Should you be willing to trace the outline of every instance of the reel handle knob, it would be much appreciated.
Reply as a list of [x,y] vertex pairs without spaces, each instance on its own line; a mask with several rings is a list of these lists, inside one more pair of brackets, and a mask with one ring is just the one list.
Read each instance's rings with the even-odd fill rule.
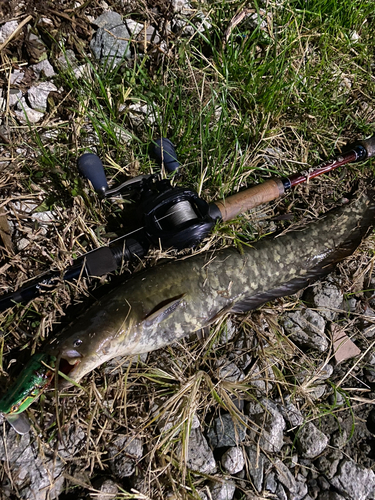
[[180,165],[177,159],[177,155],[173,143],[168,139],[166,138],[156,139],[153,149],[153,155],[159,164],[160,165],[164,164],[165,167],[168,172],[171,173],[179,169]]
[[91,182],[95,190],[100,197],[104,198],[106,194],[108,187],[106,176],[104,170],[103,164],[99,157],[92,153],[86,153],[79,157],[77,163],[79,172],[87,179]]

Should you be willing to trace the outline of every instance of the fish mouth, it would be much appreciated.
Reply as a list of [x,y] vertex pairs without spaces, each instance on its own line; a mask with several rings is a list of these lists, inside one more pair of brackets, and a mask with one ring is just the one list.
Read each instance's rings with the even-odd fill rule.
[[72,357],[68,355],[62,355],[59,360],[58,367],[58,371],[60,372],[58,376],[58,387],[59,389],[68,387],[74,384],[67,379],[62,375],[64,375],[73,381],[75,381],[75,375],[78,370],[81,360],[81,356],[77,357]]

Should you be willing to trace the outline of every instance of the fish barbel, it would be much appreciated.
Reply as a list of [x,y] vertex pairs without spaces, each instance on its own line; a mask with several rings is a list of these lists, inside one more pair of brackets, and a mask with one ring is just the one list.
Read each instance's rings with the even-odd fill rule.
[[[264,238],[250,247],[246,246],[242,253],[232,248],[198,254],[186,258],[165,263],[137,274],[105,296],[58,336],[51,339],[42,350],[46,353],[68,361],[71,366],[68,376],[75,382],[100,365],[118,356],[135,355],[155,350],[173,343],[211,324],[227,312],[239,313],[251,310],[272,299],[294,293],[319,278],[331,272],[335,264],[352,253],[373,227],[375,212],[375,195],[372,189],[361,193],[356,200],[324,215],[316,221],[301,228],[273,238]],[[62,381],[62,387],[70,384]]]

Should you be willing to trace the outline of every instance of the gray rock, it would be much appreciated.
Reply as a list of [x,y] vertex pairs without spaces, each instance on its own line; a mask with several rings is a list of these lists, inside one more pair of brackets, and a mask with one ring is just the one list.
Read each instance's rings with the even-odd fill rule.
[[151,26],[146,26],[146,31],[143,23],[139,23],[130,19],[126,19],[124,23],[130,34],[131,38],[139,41],[139,48],[142,49],[144,44],[145,38],[146,35],[146,41],[158,44],[161,40],[159,35],[155,28]]
[[259,492],[261,492],[263,488],[263,482],[265,466],[266,468],[270,462],[262,452],[258,452],[257,447],[253,445],[250,446],[246,447],[246,450],[249,458],[248,469],[253,484],[255,489]]
[[38,78],[39,78],[43,75],[48,78],[55,76],[55,72],[51,64],[47,59],[44,60],[31,66],[31,68],[34,72],[37,77]]
[[136,464],[142,457],[143,453],[143,447],[140,439],[125,435],[119,435],[108,447],[108,452],[109,460],[112,472],[118,477],[121,478],[129,477],[134,473]]
[[345,405],[346,403],[345,399],[341,393],[337,391],[334,392],[334,393],[329,396],[328,400],[329,404],[335,407],[339,407]]
[[278,404],[278,408],[284,418],[289,424],[292,427],[296,427],[300,426],[304,422],[304,418],[302,414],[298,408],[290,401],[290,397],[288,395],[284,400],[284,404]]
[[[204,474],[211,474],[216,472],[216,462],[212,451],[209,446],[200,429],[196,428],[191,430],[188,445],[188,453],[186,459],[186,464],[189,469],[200,472]],[[182,453],[182,445],[179,445],[176,450],[176,454],[178,455]]]
[[278,484],[276,480],[276,475],[273,471],[266,476],[264,483],[265,483],[265,489],[273,493],[275,493],[277,488],[277,484]]
[[95,57],[103,63],[110,67],[120,64],[124,58],[131,58],[129,39],[133,37],[121,19],[123,18],[117,13],[110,11],[106,11],[100,16],[94,22],[99,28],[90,43],[90,47]]
[[343,299],[343,294],[331,278],[328,278],[326,282],[319,282],[315,285],[313,287],[311,291],[311,300],[315,308],[317,308],[322,316],[331,322],[337,316],[337,312],[342,309]]
[[86,443],[87,435],[85,431],[81,427],[77,425],[70,425],[70,427],[66,428],[62,438],[59,442],[57,447],[59,454],[61,458],[69,459],[75,454],[79,452]]
[[234,482],[226,479],[222,479],[222,480],[214,483],[210,483],[210,489],[212,500],[232,500],[235,492],[236,487]]
[[249,414],[250,418],[257,426],[257,428],[252,430],[252,436],[254,440],[258,439],[260,447],[264,450],[270,452],[276,452],[280,451],[283,445],[283,432],[286,426],[284,418],[278,410],[277,405],[267,399],[263,398],[260,402],[260,404],[249,404]]
[[357,301],[355,298],[351,298],[349,299],[344,299],[342,306],[344,311],[351,313],[356,311],[356,307]]
[[26,74],[22,71],[15,69],[10,76],[10,81],[11,85],[13,85],[21,83],[25,75]]
[[[276,460],[275,464],[277,479],[284,487],[289,493],[289,500],[302,500],[306,496],[307,492],[307,486],[304,481],[306,480],[300,474],[297,479],[295,478],[289,469],[284,463],[279,460]],[[276,491],[277,495],[278,493],[277,489]]]
[[288,500],[288,498],[285,490],[283,486],[279,483],[278,484],[276,490],[276,494],[278,499],[281,500]]
[[225,380],[233,382],[237,382],[241,381],[246,377],[242,370],[238,368],[236,364],[232,362],[228,362],[227,355],[217,361],[217,364],[219,368],[219,378]]
[[345,498],[337,493],[332,491],[326,491],[318,495],[317,500],[345,500]]
[[208,16],[201,11],[196,11],[192,17],[192,12],[187,12],[183,9],[178,17],[174,19],[173,27],[173,31],[179,31],[179,34],[183,36],[193,36],[196,32],[200,33],[211,28],[211,24],[208,19]]
[[287,333],[296,344],[304,348],[311,348],[323,352],[327,350],[329,343],[324,331],[325,331],[325,320],[317,313],[310,309],[306,309],[288,314],[281,321],[281,323]]
[[100,16],[93,21],[93,25],[97,26],[99,28],[103,28],[110,29],[119,25],[123,23],[123,20],[121,15],[113,11],[107,10],[109,11],[104,11]]
[[189,0],[172,0],[171,3],[172,8],[175,13],[179,13],[183,12],[188,13],[192,11],[192,7]]
[[113,132],[115,133],[117,139],[120,144],[127,145],[131,143],[133,139],[133,135],[128,131],[119,125],[114,124],[113,128]]
[[56,59],[56,63],[61,71],[72,71],[77,79],[84,77],[89,78],[91,75],[91,68],[89,64],[82,64],[81,66],[76,58],[75,54],[72,50],[68,49],[61,56]]
[[[31,439],[30,434],[25,434],[20,437],[13,429],[10,429],[7,435],[3,435],[0,439],[0,461],[8,463],[7,468],[11,471],[11,475],[14,494],[14,487],[19,493],[19,497],[28,500],[45,500],[46,496],[46,491],[48,491],[51,499],[57,498],[62,490],[64,479],[61,474],[63,465],[59,457],[55,457],[52,451],[48,454],[48,449],[44,448],[42,459],[39,453],[38,442]],[[7,478],[5,477],[0,480],[0,491],[7,491]]]
[[301,428],[298,432],[297,439],[297,443],[301,454],[303,458],[314,458],[318,456],[326,447],[328,443],[328,437],[315,426],[312,422],[309,422]]
[[[273,389],[273,385],[271,381],[274,381],[275,379],[274,373],[271,366],[265,366],[258,360],[252,367],[250,372],[248,373],[248,377],[250,377],[251,385],[255,387],[257,396],[260,397],[264,396]],[[248,355],[249,362],[251,359]],[[268,361],[271,363],[271,360]]]
[[187,425],[189,425],[189,430],[194,429],[200,428],[200,423],[198,418],[196,414],[193,414],[190,421],[184,420],[182,416],[175,414],[171,415],[169,411],[165,411],[165,407],[164,406],[165,402],[164,398],[159,400],[156,400],[154,405],[151,410],[152,415],[156,421],[157,427],[161,434],[169,433],[170,438],[176,436]]
[[245,458],[241,447],[231,447],[224,453],[221,459],[222,467],[223,465],[224,470],[230,474],[235,474],[243,470],[245,463]]
[[317,400],[321,398],[325,394],[326,390],[326,386],[322,384],[317,384],[319,385],[313,385],[309,387],[307,391],[311,400]]
[[209,498],[206,494],[206,493],[202,491],[198,491],[198,494],[201,500],[209,500]]
[[23,96],[22,91],[18,89],[10,89],[8,103],[10,107],[17,105],[21,100]]
[[332,479],[335,474],[336,474],[339,463],[342,458],[342,453],[335,450],[330,450],[327,454],[323,456],[318,458],[315,463],[316,467],[327,479]]
[[147,104],[143,104],[140,102],[129,105],[129,118],[133,126],[137,128],[144,124],[152,126],[151,125],[155,124],[156,120],[154,109],[152,105]]
[[233,322],[228,318],[226,321],[222,330],[216,337],[212,345],[214,349],[215,348],[219,346],[219,345],[226,344],[232,340],[236,333],[236,328]]
[[23,96],[17,105],[17,110],[14,112],[17,118],[22,124],[35,123],[39,122],[43,118],[44,114],[38,111],[33,109],[28,106],[24,97]]
[[119,487],[114,481],[110,479],[106,479],[102,478],[101,480],[95,482],[93,485],[96,491],[91,493],[90,492],[90,497],[94,500],[111,500],[115,498],[119,492]]
[[30,241],[26,238],[22,238],[15,244],[17,245],[17,249],[20,251],[24,250],[30,243]]
[[49,93],[58,90],[56,86],[51,82],[42,82],[37,85],[31,87],[28,91],[27,95],[31,108],[42,113],[46,111],[47,107],[47,102]]
[[318,380],[324,380],[329,379],[333,372],[333,367],[331,364],[327,363],[328,364],[324,364],[319,370],[318,368],[316,375]]
[[342,429],[335,432],[331,437],[331,444],[334,448],[341,449],[345,446],[348,440],[348,435],[346,430]]
[[[225,414],[215,419],[211,428],[208,433],[208,438],[212,447],[212,448],[229,447],[237,446],[240,443],[245,439],[246,429],[245,425],[238,421],[235,424],[230,414]],[[245,422],[247,417],[242,417]]]
[[[254,29],[258,28],[264,30],[268,29],[268,25],[266,15],[266,11],[262,10],[260,15],[256,13],[252,14],[248,19],[248,23],[250,27]],[[270,15],[271,19],[272,21],[272,15]]]
[[354,500],[366,500],[372,498],[375,493],[375,474],[371,469],[367,469],[357,464],[353,461],[345,458],[340,464],[336,475],[330,481],[340,495],[347,499]]
[[0,44],[1,44],[7,40],[9,36],[13,34],[13,33],[17,28],[19,23],[16,21],[9,21],[2,25],[0,29]]

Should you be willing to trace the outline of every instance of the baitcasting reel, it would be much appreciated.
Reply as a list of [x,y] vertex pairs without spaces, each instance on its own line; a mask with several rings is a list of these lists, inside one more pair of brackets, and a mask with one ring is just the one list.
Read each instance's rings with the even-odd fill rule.
[[[125,247],[130,245],[130,250],[124,254],[122,258],[130,259],[132,255],[138,257],[144,256],[151,244],[157,245],[164,249],[175,248],[179,250],[197,245],[209,234],[217,218],[220,218],[220,213],[214,204],[210,205],[204,200],[200,198],[196,192],[188,188],[182,187],[173,187],[168,179],[160,179],[159,175],[142,175],[129,180],[110,190],[105,175],[103,165],[99,157],[89,152],[81,156],[78,160],[78,168],[81,174],[90,181],[93,187],[100,197],[104,198],[132,192],[136,192],[138,198],[140,219],[140,228],[136,238],[127,238]],[[168,173],[176,172],[180,166],[177,160],[174,147],[170,140],[164,138],[156,141],[153,150],[153,155],[159,164],[163,165]],[[115,247],[117,255],[119,247]]]
[[[85,153],[78,160],[78,169],[83,176],[88,179],[99,196],[104,198],[135,193],[137,197],[140,228],[132,232],[132,237],[123,236],[121,245],[102,247],[89,252],[76,261],[74,265],[66,270],[62,277],[66,281],[72,281],[81,277],[98,277],[114,271],[123,263],[144,257],[152,244],[164,249],[175,248],[179,250],[197,245],[209,234],[220,214],[215,204],[210,205],[191,189],[182,187],[173,187],[168,179],[161,179],[159,175],[141,175],[131,179],[114,188],[109,189],[102,162],[96,154]],[[0,299],[0,311],[12,306],[17,302],[26,302],[57,283],[60,274],[51,272],[30,282],[18,290]],[[169,139],[156,140],[152,153],[159,165],[164,167],[168,173],[173,173],[180,168],[174,147]]]

